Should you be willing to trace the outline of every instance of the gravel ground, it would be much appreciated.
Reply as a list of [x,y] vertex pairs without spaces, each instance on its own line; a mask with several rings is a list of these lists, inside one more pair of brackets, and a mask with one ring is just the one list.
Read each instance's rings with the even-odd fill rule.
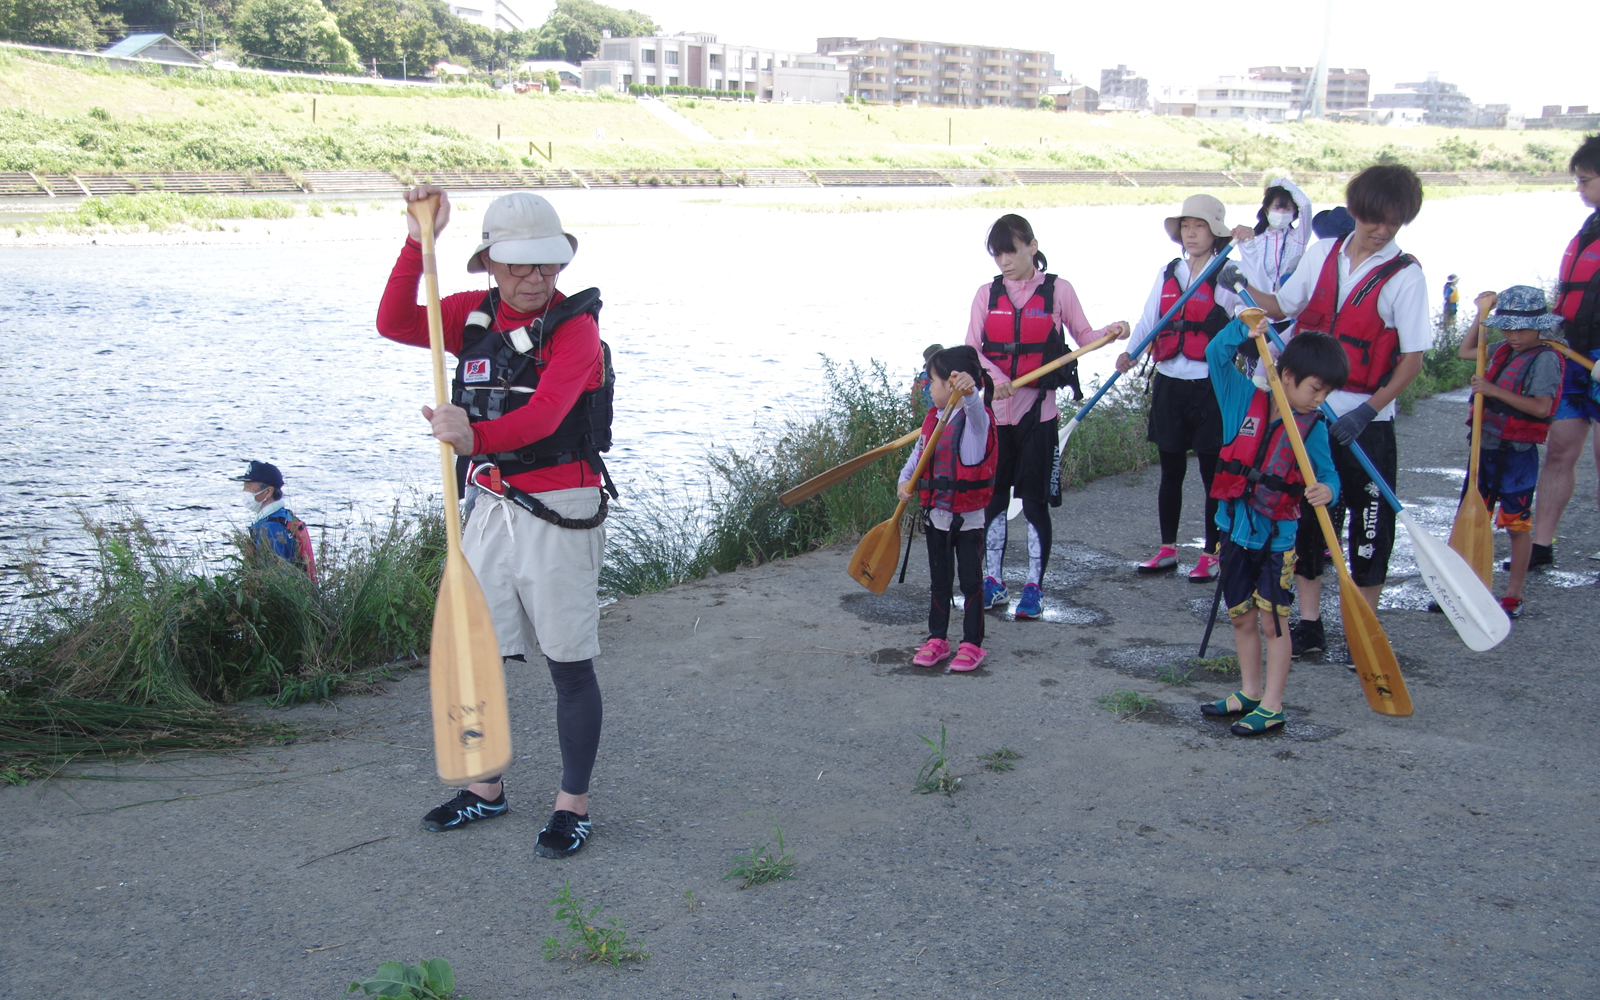
[[[541,670],[516,666],[508,677],[521,760],[509,779],[512,812],[448,835],[422,832],[417,819],[444,795],[433,774],[425,673],[412,672],[379,693],[293,711],[309,735],[290,747],[86,770],[83,776],[0,790],[0,996],[40,998],[332,998],[387,959],[445,956],[474,1000],[531,996],[640,997],[1423,997],[1597,996],[1595,717],[1595,656],[1588,641],[1600,604],[1595,469],[1586,463],[1557,548],[1559,571],[1531,579],[1526,614],[1500,649],[1472,655],[1423,603],[1415,578],[1395,580],[1381,615],[1417,707],[1408,720],[1374,715],[1336,653],[1299,662],[1290,678],[1288,731],[1247,742],[1199,716],[1197,703],[1232,691],[1230,680],[1199,670],[1188,687],[1158,678],[1196,650],[1211,589],[1131,572],[1154,539],[1156,473],[1110,478],[1069,496],[1060,510],[1044,622],[1018,623],[991,613],[986,668],[967,676],[910,668],[926,607],[925,559],[914,555],[909,580],[874,598],[845,576],[846,550],[829,550],[612,605],[602,622],[608,719],[593,791],[594,839],[579,857],[554,863],[531,852],[557,775],[551,689]],[[1459,398],[1427,400],[1401,426],[1401,495],[1444,534],[1465,458]],[[565,884],[641,939],[651,958],[621,969],[544,960],[539,941],[554,930],[546,904]],[[742,891],[721,876],[777,825],[796,858],[795,878]],[[970,773],[953,795],[912,793],[919,765],[943,726],[953,769]],[[1095,706],[1117,689],[1147,693],[1157,705],[1128,719]],[[1011,773],[983,773],[978,756],[1005,747],[1023,754]],[[1198,475],[1193,475],[1184,534],[1200,535]],[[1212,647],[1230,652],[1225,626]]]

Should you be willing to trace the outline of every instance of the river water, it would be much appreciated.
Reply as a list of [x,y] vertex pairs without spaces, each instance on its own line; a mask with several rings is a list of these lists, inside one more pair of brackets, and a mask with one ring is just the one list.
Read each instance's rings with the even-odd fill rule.
[[[9,502],[0,537],[0,563],[11,572],[26,545],[43,542],[53,571],[74,573],[87,557],[76,511],[94,514],[126,502],[181,542],[214,546],[222,527],[245,522],[232,477],[250,457],[273,461],[286,473],[288,504],[310,523],[338,525],[375,515],[414,490],[437,491],[437,452],[417,411],[432,398],[427,352],[391,344],[374,333],[375,306],[404,236],[398,201],[338,239],[264,238],[254,245],[88,246],[0,250],[0,474]],[[708,446],[738,441],[822,401],[821,354],[839,361],[883,361],[908,380],[929,342],[960,343],[974,290],[994,274],[982,240],[998,210],[923,208],[897,212],[821,213],[770,207],[775,203],[820,205],[863,197],[932,204],[952,192],[783,190],[731,193],[564,191],[553,199],[582,249],[560,282],[568,292],[596,284],[604,291],[603,334],[612,346],[618,383],[612,471],[622,486],[654,474],[669,481],[696,476]],[[1570,191],[1433,200],[1399,241],[1422,261],[1435,293],[1448,272],[1460,273],[1464,314],[1475,291],[1518,283],[1547,284],[1584,210]],[[1175,252],[1161,228],[1162,207],[1092,207],[1027,210],[1053,271],[1073,281],[1092,324],[1136,318],[1157,271]],[[488,196],[468,195],[439,245],[443,293],[484,287],[463,268]],[[1085,360],[1085,378],[1110,370],[1109,349]],[[1230,206],[1230,222],[1250,221],[1254,207]],[[0,594],[18,594],[15,577],[0,580]]]

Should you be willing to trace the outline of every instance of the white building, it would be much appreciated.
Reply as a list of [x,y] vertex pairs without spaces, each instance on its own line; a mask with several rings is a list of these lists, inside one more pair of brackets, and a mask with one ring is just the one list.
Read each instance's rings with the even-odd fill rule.
[[603,38],[596,58],[582,62],[584,90],[609,88],[625,92],[630,85],[697,88],[762,100],[836,103],[848,92],[849,75],[832,56],[722,43],[711,33],[688,33],[679,35],[624,38]]
[[1292,84],[1286,80],[1262,80],[1245,77],[1223,76],[1213,85],[1201,85],[1196,89],[1195,117],[1199,119],[1215,119],[1284,121],[1287,117],[1291,101]]
[[527,60],[521,64],[520,71],[524,76],[539,80],[543,80],[548,71],[556,74],[562,88],[569,89],[578,89],[581,85],[581,69],[569,62],[544,60]]
[[538,22],[526,8],[525,0],[465,0],[465,2],[450,2],[449,9],[452,14],[495,31],[522,31],[537,26]]

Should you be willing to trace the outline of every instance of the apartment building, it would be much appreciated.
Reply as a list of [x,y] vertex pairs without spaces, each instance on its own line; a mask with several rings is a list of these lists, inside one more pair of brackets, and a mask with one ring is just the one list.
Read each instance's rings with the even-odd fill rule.
[[817,52],[834,56],[849,68],[849,93],[863,102],[891,104],[914,102],[921,104],[964,106],[999,106],[1033,108],[1047,92],[1054,75],[1054,54],[1035,50],[984,47],[980,45],[897,38],[862,39],[840,36],[818,38]]
[[[1367,106],[1370,94],[1370,74],[1364,69],[1329,68],[1328,72],[1327,89],[1324,106],[1326,111],[1343,111]],[[1301,107],[1315,71],[1315,67],[1281,66],[1251,67],[1248,72],[1251,79],[1290,83],[1290,105],[1295,108]]]
[[1423,112],[1423,124],[1449,127],[1470,127],[1476,122],[1476,111],[1469,97],[1460,91],[1457,85],[1440,81],[1436,72],[1430,72],[1424,82],[1396,83],[1396,92],[1373,95],[1371,106],[1376,109],[1415,109]]
[[463,3],[450,2],[449,9],[451,14],[495,31],[521,31],[538,26],[538,21],[532,20],[523,0],[467,0]]
[[1124,64],[1120,64],[1114,69],[1102,69],[1099,97],[1099,105],[1102,110],[1148,110],[1150,104],[1148,79],[1131,70]]
[[1268,81],[1245,77],[1223,76],[1213,85],[1202,85],[1196,88],[1194,116],[1199,119],[1255,120],[1281,123],[1287,118],[1290,106],[1291,85],[1286,81]]
[[832,56],[718,42],[715,33],[686,33],[677,35],[622,38],[603,37],[596,58],[582,62],[584,90],[608,88],[624,91],[632,84],[666,87],[696,87],[754,99],[837,104],[848,91],[849,75]]

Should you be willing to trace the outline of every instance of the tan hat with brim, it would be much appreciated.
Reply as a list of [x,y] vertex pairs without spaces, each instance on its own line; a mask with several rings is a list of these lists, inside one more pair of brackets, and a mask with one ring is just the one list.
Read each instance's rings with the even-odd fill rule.
[[1179,228],[1182,218],[1196,218],[1207,222],[1213,234],[1218,237],[1229,237],[1232,231],[1226,226],[1224,205],[1217,197],[1207,194],[1196,194],[1186,198],[1178,214],[1168,217],[1165,221],[1165,228],[1173,242],[1181,242],[1179,235]]
[[559,218],[553,206],[541,196],[527,192],[515,192],[496,199],[484,213],[481,243],[468,259],[468,273],[484,273],[487,269],[483,258],[486,250],[490,260],[506,264],[566,264],[573,259],[578,243],[576,238],[562,230]]

